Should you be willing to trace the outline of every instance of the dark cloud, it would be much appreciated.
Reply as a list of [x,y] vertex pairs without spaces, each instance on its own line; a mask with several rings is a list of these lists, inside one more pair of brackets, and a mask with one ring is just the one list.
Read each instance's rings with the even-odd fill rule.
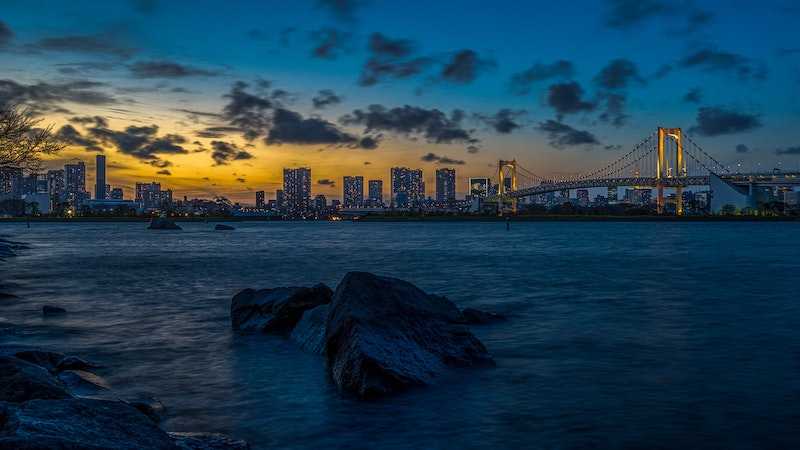
[[337,19],[345,21],[353,21],[355,18],[355,14],[359,8],[365,4],[366,0],[317,0],[318,6],[331,12]]
[[621,93],[613,92],[604,92],[599,95],[599,103],[603,109],[598,118],[603,122],[609,123],[616,127],[620,127],[626,124],[629,117],[625,112],[625,108],[627,101],[627,96]]
[[212,127],[206,127],[205,129],[196,131],[195,134],[197,137],[211,139],[217,139],[222,138],[230,134],[237,134],[242,132],[242,129],[237,127],[223,126],[214,126]]
[[496,132],[502,134],[508,134],[521,127],[519,119],[528,113],[527,111],[521,110],[513,110],[505,108],[492,115],[488,115],[476,114],[476,118],[480,121],[491,127]]
[[703,97],[702,92],[700,88],[691,88],[683,97],[684,102],[697,104],[701,102]]
[[72,146],[83,147],[86,151],[103,152],[103,148],[99,146],[99,142],[98,141],[87,136],[83,136],[78,130],[71,125],[67,124],[61,127],[56,133],[56,137],[63,142]]
[[568,82],[551,85],[548,91],[547,100],[548,105],[554,109],[560,117],[564,115],[576,113],[584,111],[591,111],[595,109],[596,105],[589,101],[582,99],[584,92],[581,86],[576,82]]
[[303,118],[301,114],[278,107],[273,114],[271,127],[266,138],[267,144],[289,144],[312,145],[326,144],[330,145],[359,144],[360,140],[355,136],[341,130],[334,124],[317,117]]
[[615,28],[628,28],[638,24],[650,18],[666,13],[668,10],[667,6],[662,2],[657,0],[608,0],[608,7],[606,24],[610,27]]
[[216,76],[220,73],[184,65],[170,61],[160,60],[158,61],[144,61],[136,62],[128,67],[133,77],[142,79],[151,78],[182,78],[198,76]]
[[776,149],[775,153],[778,155],[800,155],[800,146],[794,146],[796,147],[791,147],[783,149]]
[[83,53],[115,56],[123,59],[131,57],[136,51],[129,47],[116,43],[112,35],[70,35],[66,36],[44,38],[29,46],[30,50],[39,51],[68,52],[75,53]]
[[235,83],[230,92],[223,96],[229,100],[223,110],[223,118],[229,122],[232,126],[242,129],[244,135],[248,140],[252,140],[260,135],[264,134],[270,125],[269,117],[265,114],[275,106],[274,101],[269,98],[269,95],[259,94],[253,94],[247,91],[249,84],[240,81]]
[[429,58],[412,56],[416,46],[412,41],[404,39],[392,39],[380,33],[373,33],[370,37],[368,43],[368,49],[371,55],[363,67],[358,83],[363,86],[369,86],[374,85],[386,79],[392,78],[399,79],[408,78],[418,74],[425,70],[433,62]]
[[82,80],[54,83],[39,82],[29,85],[21,84],[11,80],[0,80],[0,107],[12,104],[26,104],[31,107],[34,113],[55,112],[65,112],[64,108],[58,108],[58,104],[66,102],[95,106],[108,105],[116,103],[116,99],[112,96],[97,89],[106,86],[102,83]]
[[211,156],[214,161],[214,166],[227,165],[232,161],[253,159],[255,157],[250,153],[237,147],[235,144],[222,141],[211,141],[212,151]]
[[747,153],[751,150],[746,145],[742,144],[738,144],[735,148],[735,151],[738,153]]
[[378,148],[380,141],[380,136],[363,136],[358,143],[358,147],[366,150],[370,150]]
[[464,165],[466,161],[453,159],[446,156],[440,156],[433,153],[428,153],[419,158],[423,161],[427,162],[431,162],[439,164],[450,165]]
[[314,108],[319,109],[325,108],[325,107],[341,103],[342,98],[329,89],[325,89],[323,90],[319,90],[317,94],[312,100]]
[[689,55],[680,61],[681,66],[685,68],[694,68],[711,72],[722,72],[734,74],[741,79],[751,79],[762,80],[766,78],[767,74],[766,68],[762,65],[756,65],[750,59],[738,54],[710,49],[701,49]]
[[421,136],[431,143],[447,143],[460,142],[473,143],[478,141],[473,138],[470,132],[462,127],[460,121],[460,115],[448,116],[437,109],[427,109],[406,105],[406,106],[389,109],[381,105],[371,105],[365,110],[356,109],[351,113],[340,118],[340,122],[345,125],[359,125],[364,126],[366,132],[387,132],[410,136]]
[[673,68],[673,66],[669,64],[663,64],[652,76],[653,79],[660,79],[664,78],[672,72]]
[[156,160],[144,161],[143,162],[143,163],[148,164],[154,167],[159,168],[163,168],[170,167],[173,165],[170,161],[159,159],[154,159]]
[[168,176],[170,176],[172,175],[170,171],[166,169],[164,169],[157,171],[156,174]]
[[159,155],[168,154],[185,154],[190,153],[181,145],[186,143],[186,138],[176,134],[169,134],[159,137],[157,136],[159,128],[156,124],[149,126],[129,126],[121,131],[99,126],[87,129],[90,135],[101,142],[114,145],[119,152],[152,163],[160,159]]
[[492,60],[482,58],[474,51],[469,49],[465,49],[454,53],[448,62],[446,62],[440,74],[441,78],[446,81],[455,83],[466,84],[474,81],[482,70],[496,66]]
[[72,76],[83,76],[97,72],[103,72],[110,71],[116,68],[118,65],[110,62],[92,61],[88,61],[86,62],[64,63],[54,64],[60,74]]
[[309,35],[313,43],[312,56],[318,58],[331,60],[335,59],[347,50],[351,37],[350,33],[341,31],[334,28],[325,28],[314,31]]
[[468,153],[473,154],[479,153],[480,149],[478,146],[474,145],[469,145],[466,150],[467,150]]
[[510,88],[513,93],[520,95],[524,95],[530,93],[533,85],[538,82],[554,78],[571,78],[574,74],[574,65],[569,61],[563,60],[559,60],[549,64],[536,63],[527,70],[515,74],[511,77],[510,84]]
[[320,179],[318,180],[317,181],[317,185],[335,187],[336,184],[334,180],[328,179]]
[[697,124],[689,130],[708,137],[745,132],[758,128],[762,126],[760,119],[757,115],[735,111],[721,107],[703,107],[699,109],[697,116]]
[[550,145],[556,148],[562,148],[585,145],[596,145],[600,143],[594,135],[587,131],[578,130],[564,123],[552,120],[548,120],[539,124],[538,129],[546,133],[548,137]]
[[625,59],[616,59],[612,61],[595,76],[594,81],[601,88],[613,90],[626,88],[632,83],[644,84],[644,80],[639,74],[637,67],[632,61]]
[[0,48],[1,48],[10,44],[14,37],[14,34],[10,27],[2,21],[0,21]]
[[75,116],[70,118],[69,117],[69,122],[79,124],[83,126],[94,125],[100,127],[108,127],[108,123],[107,119],[101,116]]

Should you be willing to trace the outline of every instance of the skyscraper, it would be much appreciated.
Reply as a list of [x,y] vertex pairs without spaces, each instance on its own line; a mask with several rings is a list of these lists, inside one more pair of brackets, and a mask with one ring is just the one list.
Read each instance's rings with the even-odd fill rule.
[[21,168],[11,167],[0,167],[0,197],[5,198],[18,199],[21,197],[23,189],[23,172]]
[[83,200],[86,195],[85,177],[86,173],[85,164],[81,161],[71,164],[66,164],[64,167],[65,181],[65,193],[69,201],[74,202],[79,202]]
[[343,176],[343,204],[345,208],[359,207],[363,205],[363,195],[364,189],[363,180],[364,182],[363,176]]
[[106,159],[105,155],[98,154],[96,157],[96,169],[95,192],[95,200],[104,200],[106,197]]
[[302,215],[310,209],[311,187],[311,168],[300,168],[294,169],[284,168],[284,193],[287,209],[290,215]]
[[383,184],[382,180],[368,180],[368,197],[369,203],[373,206],[380,206],[383,202]]
[[65,194],[65,171],[62,169],[58,170],[49,170],[47,173],[47,192],[51,201],[51,209],[54,209],[54,205],[63,201],[63,198]]
[[263,191],[257,191],[255,195],[256,200],[255,200],[257,209],[258,208],[264,208],[265,204],[265,192]]
[[153,181],[152,183],[136,183],[136,189],[135,202],[143,209],[155,209],[161,206],[162,201],[161,184]]
[[456,178],[455,169],[446,168],[436,169],[436,200],[440,203],[447,203],[455,201],[456,193],[455,187]]
[[421,169],[410,169],[406,167],[393,167],[390,171],[392,198],[392,203],[399,207],[411,207],[418,206],[424,198],[425,192],[423,177]]

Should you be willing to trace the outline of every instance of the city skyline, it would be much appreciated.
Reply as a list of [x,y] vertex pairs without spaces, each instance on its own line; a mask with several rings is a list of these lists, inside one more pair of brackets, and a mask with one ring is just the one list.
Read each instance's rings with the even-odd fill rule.
[[[578,172],[617,158],[658,126],[682,126],[719,160],[730,165],[800,168],[800,147],[793,129],[800,110],[792,95],[800,85],[800,52],[793,48],[790,29],[799,12],[790,2],[774,1],[764,5],[711,1],[684,2],[680,8],[660,0],[642,6],[623,0],[583,3],[584,16],[574,18],[568,5],[466,4],[453,30],[442,31],[432,19],[419,21],[398,4],[387,3],[382,9],[369,2],[308,1],[282,7],[279,13],[259,2],[239,2],[229,8],[189,7],[187,2],[46,2],[34,9],[29,2],[9,1],[0,19],[0,104],[24,103],[72,145],[59,158],[47,162],[47,168],[60,167],[73,158],[87,160],[87,184],[95,185],[94,154],[106,155],[108,179],[131,199],[137,181],[156,181],[174,188],[175,194],[202,197],[224,196],[249,203],[257,191],[273,192],[281,187],[284,167],[314,167],[313,192],[340,199],[342,176],[354,175],[383,180],[392,167],[422,168],[425,185],[435,186],[437,168],[456,167],[463,179],[491,176],[494,161],[514,158],[543,176]],[[207,23],[208,40],[197,41],[189,37],[195,23]],[[748,21],[751,39],[742,35],[737,24],[744,17],[761,19]],[[445,2],[428,7],[431,18],[453,6]],[[455,185],[458,196],[467,194],[466,182]]]

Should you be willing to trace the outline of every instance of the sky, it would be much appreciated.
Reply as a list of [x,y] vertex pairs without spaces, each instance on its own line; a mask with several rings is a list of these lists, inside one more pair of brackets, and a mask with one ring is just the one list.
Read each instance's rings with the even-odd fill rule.
[[606,0],[562,2],[527,1],[309,0],[286,1],[136,0],[85,1],[3,0],[0,15],[0,106],[23,105],[70,145],[46,166],[54,169],[75,158],[88,163],[87,186],[91,192],[95,154],[107,155],[107,181],[131,198],[135,182],[158,181],[177,196],[226,198],[252,204],[257,190],[265,190],[269,199],[282,184],[282,168],[306,166],[312,168],[312,193],[340,199],[344,174],[388,181],[391,166],[421,167],[431,196],[436,168],[455,167],[461,195],[467,190],[467,176],[493,176],[498,159],[516,159],[522,167],[544,177],[585,172],[621,156],[661,126],[682,128],[706,151],[723,163],[748,169],[800,169],[799,91],[800,85],[800,7],[794,1]]

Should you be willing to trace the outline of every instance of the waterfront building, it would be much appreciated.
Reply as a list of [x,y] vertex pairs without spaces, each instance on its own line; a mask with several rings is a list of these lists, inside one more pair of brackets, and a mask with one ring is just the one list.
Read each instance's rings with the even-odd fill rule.
[[33,173],[23,178],[22,195],[36,194],[47,194],[47,177],[45,174]]
[[23,191],[23,172],[21,168],[11,167],[0,167],[0,199],[20,199]]
[[607,188],[607,199],[609,203],[616,203],[618,200],[618,187],[616,186],[611,186]]
[[383,201],[383,180],[368,180],[368,199],[371,206],[376,207],[382,205]]
[[172,202],[172,191],[168,190],[162,191],[160,183],[156,182],[149,183],[136,183],[136,191],[135,202],[142,210],[149,210],[158,209],[170,205]]
[[445,168],[436,169],[436,201],[441,204],[454,202],[456,198],[456,176],[455,169]]
[[285,209],[285,197],[284,192],[282,189],[278,189],[277,191],[276,189],[276,197],[275,201],[276,209],[281,210],[281,211]]
[[335,199],[334,198],[331,202],[331,209],[336,210],[340,209],[341,206],[341,202],[339,200]]
[[284,168],[284,194],[287,212],[291,215],[302,215],[310,209],[311,189],[311,168],[298,168],[294,169],[288,168]]
[[581,207],[588,207],[590,202],[589,197],[589,193],[588,189],[577,189],[576,194],[577,204]]
[[327,208],[327,199],[325,195],[319,194],[315,196],[314,201],[314,206],[315,210],[320,211],[321,211]]
[[96,155],[96,169],[95,192],[95,200],[104,200],[106,197],[106,159],[105,155]]
[[123,200],[124,198],[123,188],[114,188],[113,189],[112,188],[107,196],[108,199],[115,200]]
[[345,208],[354,208],[363,206],[364,181],[363,176],[343,176],[343,204]]
[[262,210],[265,206],[265,191],[257,191],[255,194],[255,198],[256,208],[261,208]]
[[420,205],[425,195],[425,188],[421,169],[410,169],[406,167],[393,167],[390,171],[392,202],[395,206],[402,207],[416,207]]
[[71,200],[81,198],[83,197],[86,190],[85,182],[86,172],[85,164],[81,161],[71,164],[67,164],[64,166],[65,180],[65,193]]

